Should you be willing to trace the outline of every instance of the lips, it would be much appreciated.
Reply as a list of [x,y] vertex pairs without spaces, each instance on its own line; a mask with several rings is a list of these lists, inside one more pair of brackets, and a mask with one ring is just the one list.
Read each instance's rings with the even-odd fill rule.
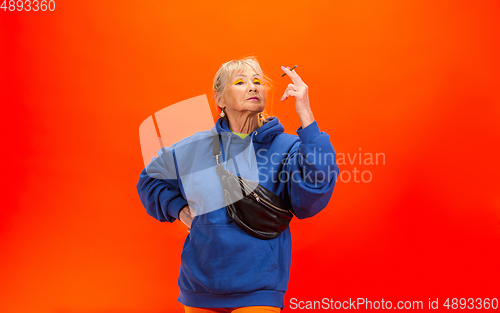
[[259,100],[259,98],[257,97],[253,97],[246,99],[249,100],[253,100],[251,99]]

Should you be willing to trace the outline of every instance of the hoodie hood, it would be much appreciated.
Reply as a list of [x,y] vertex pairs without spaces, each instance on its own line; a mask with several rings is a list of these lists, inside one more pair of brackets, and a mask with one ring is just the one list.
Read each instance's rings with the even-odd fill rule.
[[[267,143],[272,141],[275,136],[280,134],[284,132],[284,128],[277,117],[270,117],[265,120],[265,124],[260,127],[253,132],[252,131],[251,137],[254,142],[261,143]],[[216,123],[216,126],[211,129],[213,134],[219,133],[217,134],[231,133],[228,123],[226,119],[219,118]]]
[[[254,147],[254,143],[264,144],[269,143],[273,140],[275,136],[284,132],[284,128],[277,117],[271,117],[266,119],[264,125],[263,125],[254,131],[242,141],[236,140],[236,142],[232,141],[232,132],[226,119],[219,118],[217,121],[216,126],[211,129],[212,134],[217,134],[221,135],[223,151],[224,167],[229,170],[227,162],[231,157],[243,154],[245,157],[244,162],[248,164],[248,169],[252,170],[254,164],[254,169],[257,170],[256,163],[256,159]],[[246,145],[246,151],[241,150],[242,147],[230,152],[230,146],[233,144],[239,142]],[[255,180],[256,179],[255,175],[259,175],[254,173],[255,174],[250,176]],[[246,138],[250,138],[249,142]]]

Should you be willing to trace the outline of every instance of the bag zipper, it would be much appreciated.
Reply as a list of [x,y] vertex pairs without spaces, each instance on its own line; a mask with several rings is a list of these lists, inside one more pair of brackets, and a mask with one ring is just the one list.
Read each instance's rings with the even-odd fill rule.
[[234,176],[231,172],[231,174],[236,181],[241,182],[242,186],[244,187],[248,194],[252,195],[256,200],[258,202],[262,202],[267,205],[279,211],[286,212],[290,212],[287,210],[285,210],[278,207],[274,205],[266,200],[259,197],[256,193],[252,191],[251,187],[246,184],[241,178],[237,178],[235,174]]

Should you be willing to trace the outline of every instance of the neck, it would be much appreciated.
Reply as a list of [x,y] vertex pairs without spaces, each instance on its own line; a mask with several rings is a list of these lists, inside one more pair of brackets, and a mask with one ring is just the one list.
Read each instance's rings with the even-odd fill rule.
[[240,115],[227,115],[230,128],[233,132],[240,133],[248,134],[254,131],[262,125],[260,121],[257,113],[251,112],[250,114]]

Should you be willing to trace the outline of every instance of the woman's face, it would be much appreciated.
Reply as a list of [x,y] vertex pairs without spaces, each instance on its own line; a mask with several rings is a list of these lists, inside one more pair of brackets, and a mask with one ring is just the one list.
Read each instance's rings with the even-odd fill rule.
[[230,78],[225,90],[224,97],[223,106],[228,114],[240,114],[245,111],[258,112],[263,112],[265,105],[265,89],[263,85],[263,78],[258,74],[248,65],[243,72],[236,73]]

